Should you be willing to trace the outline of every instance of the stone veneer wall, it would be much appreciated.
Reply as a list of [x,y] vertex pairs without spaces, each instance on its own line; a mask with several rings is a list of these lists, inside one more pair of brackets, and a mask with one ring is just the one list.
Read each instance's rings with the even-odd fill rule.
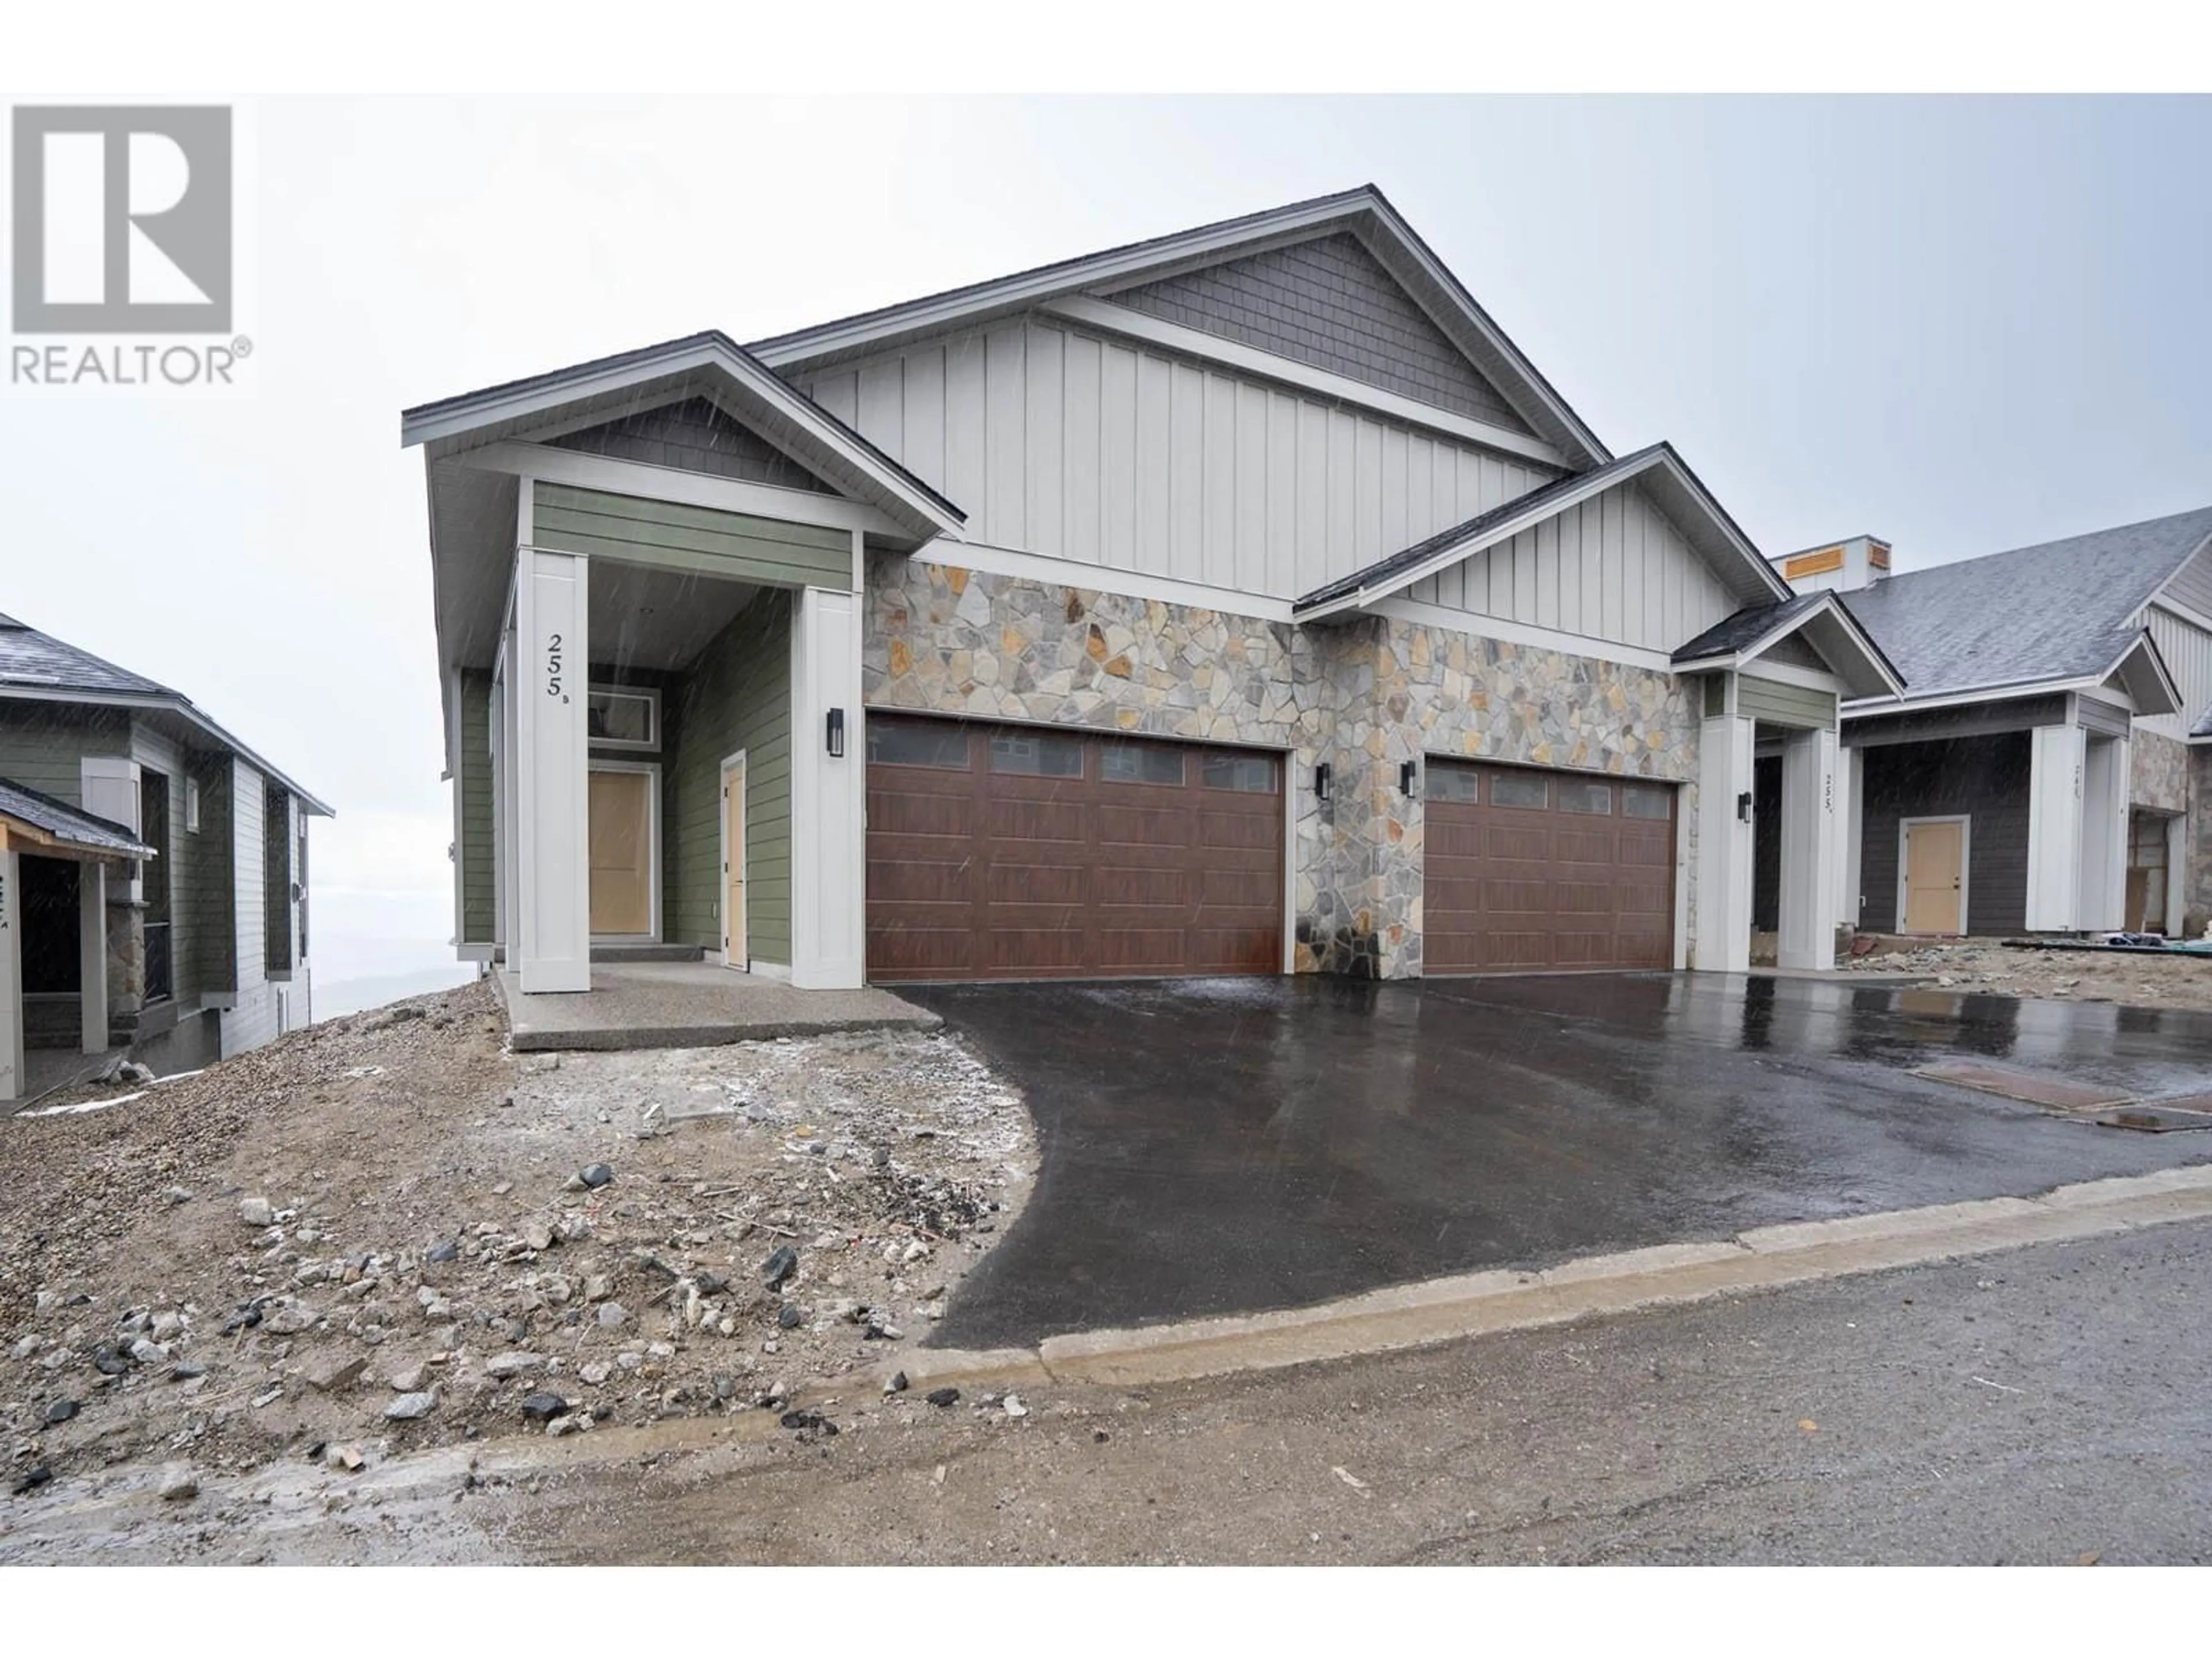
[[2189,796],[2189,749],[2184,742],[2148,731],[2138,725],[2131,733],[2130,804],[2166,812],[2181,812],[2187,809]]
[[[896,555],[871,555],[867,568],[863,653],[866,705],[1261,746],[1286,752],[1294,808],[1291,848],[1298,969],[1396,978],[1421,972],[1422,801],[1399,791],[1401,763],[1435,753],[1648,777],[1685,784],[1678,810],[1694,830],[1698,727],[1688,685],[1670,674],[1528,647],[1396,619],[1367,617],[1310,629],[1094,590],[1048,585]],[[1331,803],[1313,799],[1313,767],[1326,759],[1334,771]],[[1677,876],[1689,882],[1693,855]]]

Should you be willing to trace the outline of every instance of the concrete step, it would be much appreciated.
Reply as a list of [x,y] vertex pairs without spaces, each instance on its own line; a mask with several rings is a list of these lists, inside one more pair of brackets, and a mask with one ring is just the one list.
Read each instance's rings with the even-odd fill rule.
[[695,945],[668,944],[597,945],[591,948],[590,959],[594,963],[696,963],[704,960],[704,948]]

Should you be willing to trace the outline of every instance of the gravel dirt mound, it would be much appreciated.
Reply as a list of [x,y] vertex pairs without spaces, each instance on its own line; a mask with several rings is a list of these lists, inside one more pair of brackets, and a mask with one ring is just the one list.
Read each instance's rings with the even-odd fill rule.
[[776,1407],[809,1382],[890,1358],[919,1339],[1027,1194],[1036,1142],[1021,1102],[955,1038],[938,1032],[862,1033],[643,1054],[511,1056],[497,999],[482,984],[313,1027],[100,1110],[0,1120],[0,1160],[10,1193],[0,1232],[0,1413],[10,1489],[143,1460],[229,1472],[307,1456],[343,1473],[398,1451],[514,1431],[572,1433],[605,1424]]
[[2018,948],[1986,941],[1962,941],[1958,943],[1895,945],[1844,959],[1838,965],[1847,971],[1925,974],[1937,988],[2027,998],[2053,998],[2162,1008],[2212,1009],[2212,957]]

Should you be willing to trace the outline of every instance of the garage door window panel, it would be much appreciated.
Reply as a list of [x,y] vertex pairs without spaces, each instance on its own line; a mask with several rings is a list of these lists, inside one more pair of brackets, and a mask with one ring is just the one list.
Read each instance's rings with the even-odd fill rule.
[[1492,776],[1490,803],[1495,807],[1546,811],[1550,806],[1550,787],[1548,781],[1544,778],[1501,772]]
[[868,757],[871,763],[920,767],[965,771],[969,766],[968,728],[952,722],[900,720],[874,715],[867,722]]
[[1208,755],[1201,763],[1201,782],[1206,789],[1229,792],[1273,794],[1277,789],[1278,767],[1273,757],[1247,755],[1231,756]]
[[1102,778],[1109,782],[1180,788],[1186,785],[1186,757],[1183,751],[1158,745],[1118,743],[1106,745],[1102,757]]
[[1431,764],[1425,771],[1425,799],[1433,801],[1442,801],[1472,805],[1480,803],[1479,775],[1473,769]]
[[993,736],[990,744],[990,766],[993,772],[1000,775],[1080,779],[1084,775],[1084,742],[1080,738],[1042,733],[1003,733]]

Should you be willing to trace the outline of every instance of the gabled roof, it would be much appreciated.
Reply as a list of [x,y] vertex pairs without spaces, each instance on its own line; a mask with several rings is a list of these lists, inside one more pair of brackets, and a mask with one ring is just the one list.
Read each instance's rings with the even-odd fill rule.
[[1820,591],[1738,611],[1672,653],[1672,662],[1681,672],[1746,667],[1784,639],[1802,633],[1829,667],[1846,682],[1847,696],[1897,696],[1905,690],[1905,681],[1875,641],[1866,633],[1840,595],[1832,591]]
[[250,763],[297,797],[311,813],[331,817],[333,811],[222,728],[180,693],[39,630],[11,617],[0,615],[0,700],[82,702],[172,712]]
[[1735,590],[1744,597],[1760,596],[1762,602],[1787,599],[1790,590],[1670,445],[1662,441],[1586,472],[1555,480],[1313,591],[1294,603],[1293,617],[1308,622],[1373,603],[1630,479],[1642,478],[1687,537],[1723,573],[1736,571]]
[[718,331],[708,331],[407,409],[402,412],[402,447],[423,446],[433,459],[515,434],[556,416],[604,412],[610,420],[651,398],[703,395],[795,456],[811,471],[857,498],[877,505],[921,538],[962,527],[967,515],[957,506],[849,426],[795,391],[756,356]]
[[950,328],[976,324],[1070,296],[1103,295],[1262,250],[1346,231],[1356,236],[1540,434],[1578,465],[1600,465],[1612,459],[1609,451],[1376,187],[1370,185],[1037,267],[752,343],[751,349],[763,363],[786,374],[877,352]]
[[149,858],[156,855],[155,848],[141,841],[125,826],[91,815],[41,792],[0,778],[0,823],[30,831],[29,840],[73,852],[86,852],[118,858]]
[[2187,513],[1891,576],[1850,593],[1850,606],[1910,682],[1911,699],[2104,679],[2119,669],[2141,635],[2133,619],[2174,573],[2212,537],[2212,507]]

